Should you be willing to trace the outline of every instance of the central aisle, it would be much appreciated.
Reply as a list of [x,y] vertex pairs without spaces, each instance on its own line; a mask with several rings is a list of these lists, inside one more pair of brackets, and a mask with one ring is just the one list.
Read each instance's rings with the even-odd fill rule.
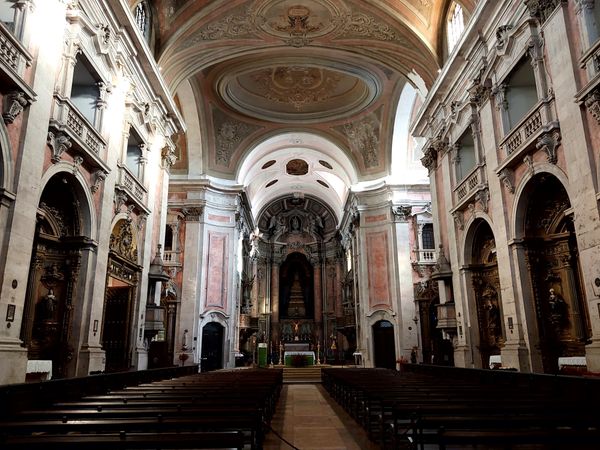
[[[379,447],[370,441],[361,427],[342,409],[332,400],[320,384],[290,384],[284,385],[276,412],[271,423],[272,428],[285,439],[301,450],[340,450],[344,449],[361,450],[379,449]],[[287,450],[292,448],[277,437],[273,432],[268,432],[264,444],[264,450]]]

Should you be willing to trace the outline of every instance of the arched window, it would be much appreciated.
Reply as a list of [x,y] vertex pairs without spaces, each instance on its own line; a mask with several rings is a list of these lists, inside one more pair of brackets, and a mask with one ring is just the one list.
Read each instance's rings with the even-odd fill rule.
[[151,20],[150,11],[149,7],[146,1],[142,1],[136,6],[134,11],[135,21],[138,28],[141,32],[147,42],[150,36],[150,24]]
[[457,3],[453,2],[448,12],[447,21],[447,35],[448,51],[450,54],[458,42],[464,30],[464,15],[462,7]]
[[434,249],[435,247],[434,235],[433,230],[433,225],[431,224],[426,224],[423,226],[422,233],[422,249]]

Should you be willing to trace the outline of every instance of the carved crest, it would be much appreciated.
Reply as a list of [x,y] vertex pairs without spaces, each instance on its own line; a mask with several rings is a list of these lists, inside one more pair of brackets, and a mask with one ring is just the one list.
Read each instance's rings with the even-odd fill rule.
[[120,220],[113,230],[110,239],[110,250],[125,259],[135,264],[138,263],[137,247],[134,236],[131,221],[127,220]]

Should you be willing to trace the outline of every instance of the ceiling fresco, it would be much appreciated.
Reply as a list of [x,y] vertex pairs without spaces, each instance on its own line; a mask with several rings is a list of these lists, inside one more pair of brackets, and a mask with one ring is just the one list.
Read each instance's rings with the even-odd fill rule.
[[[159,31],[155,39],[157,59],[166,81],[187,114],[186,122],[197,124],[197,130],[188,130],[187,152],[174,168],[173,176],[186,177],[195,159],[201,157],[203,174],[232,182],[243,183],[239,176],[241,166],[253,153],[254,149],[280,134],[295,133],[311,134],[339,149],[351,163],[358,182],[381,179],[390,173],[392,135],[397,104],[403,88],[409,82],[424,95],[437,76],[441,59],[441,26],[449,0],[303,0],[159,0],[154,2]],[[269,187],[280,196],[294,192],[326,192],[331,189],[327,180],[311,178],[304,183],[301,175],[290,181],[284,167],[277,164],[282,176],[272,173],[252,189],[258,192],[276,179]],[[466,10],[472,10],[475,0],[461,1]],[[319,161],[318,148],[313,148],[312,160]],[[192,139],[201,149],[188,143],[195,132],[200,137]]]

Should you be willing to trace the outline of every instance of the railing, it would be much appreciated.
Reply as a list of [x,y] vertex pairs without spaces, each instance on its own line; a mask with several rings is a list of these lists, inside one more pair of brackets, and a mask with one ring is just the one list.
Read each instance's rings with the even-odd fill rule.
[[6,26],[0,22],[0,62],[5,66],[11,69],[18,77],[22,78],[25,66],[31,62],[32,58],[27,51],[18,40],[17,40]]
[[556,115],[554,111],[554,98],[550,97],[542,100],[530,111],[528,115],[521,120],[505,137],[500,143],[500,147],[502,151],[504,160],[505,161],[515,158],[524,150],[530,147],[535,141],[544,131],[548,131],[549,128],[558,127],[558,123]]
[[457,204],[467,200],[469,198],[476,192],[478,188],[483,186],[485,181],[483,171],[484,164],[481,164],[476,166],[470,174],[459,183],[455,189],[455,203]]
[[119,164],[118,166],[119,168],[117,184],[126,190],[133,198],[137,200],[143,205],[145,205],[146,190],[139,180],[130,173],[128,169],[124,166]]
[[592,78],[596,75],[600,73],[600,38],[582,55],[579,62],[582,69],[587,69],[588,75]]
[[54,107],[52,113],[52,121],[56,123],[59,127],[64,127],[67,133],[76,140],[80,147],[96,160],[104,158],[103,152],[106,147],[106,143],[97,130],[86,120],[72,103],[68,99],[55,95],[54,98]]
[[436,251],[433,249],[415,249],[414,251],[416,255],[418,263],[425,264],[435,264],[437,260],[436,255]]
[[163,256],[163,261],[165,265],[165,266],[169,266],[180,265],[180,260],[179,256],[181,252],[179,251],[169,251],[165,250]]

